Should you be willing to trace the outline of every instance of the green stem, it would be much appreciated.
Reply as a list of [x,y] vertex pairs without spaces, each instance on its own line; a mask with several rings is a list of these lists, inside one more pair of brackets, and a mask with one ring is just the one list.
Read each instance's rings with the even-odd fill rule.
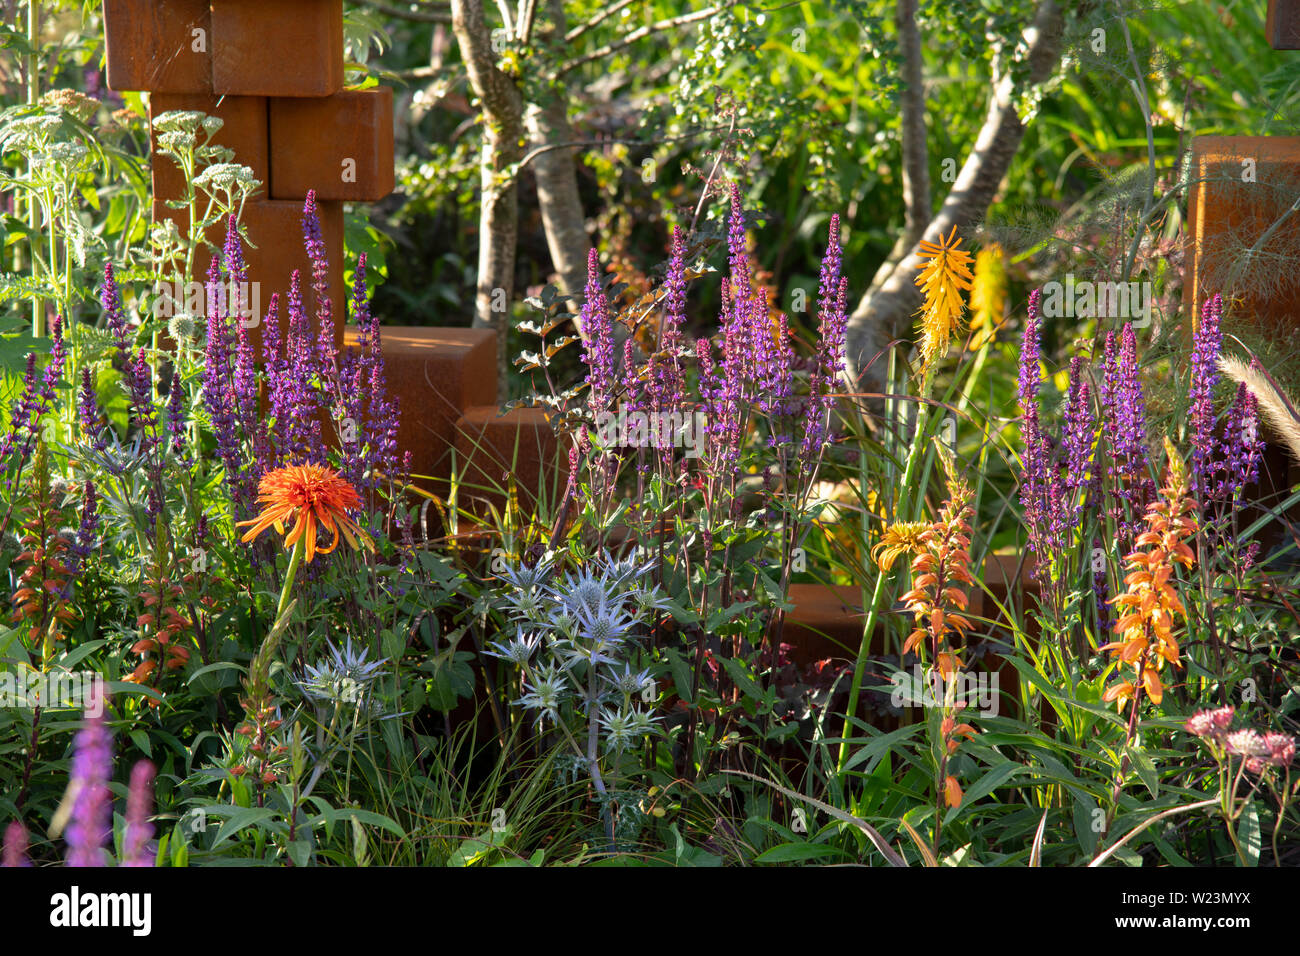
[[[28,0],[28,17],[27,32],[28,50],[25,67],[27,86],[27,104],[34,107],[40,95],[38,66],[40,31],[40,0]],[[41,338],[45,335],[44,303],[38,295],[32,301],[32,328],[34,337]],[[27,210],[27,220],[32,235],[38,234],[40,224],[37,214],[35,195],[31,195]],[[33,279],[36,279],[37,259],[34,243],[30,243],[32,254]],[[29,178],[34,181],[36,177],[35,158],[29,158]]]
[[282,589],[278,605],[276,617],[277,622],[284,615],[288,606],[296,573],[305,549],[305,539],[300,537],[294,547]]
[[[842,771],[849,757],[848,743],[852,727],[851,721],[856,712],[868,656],[882,598],[890,575],[878,569],[874,589],[866,613],[863,634],[855,665],[846,712],[837,766]],[[929,394],[929,376],[922,382],[921,395],[922,401],[918,403],[916,432],[909,448],[902,478],[897,486],[901,494],[910,491],[913,477],[920,456],[920,449],[925,443],[923,439],[929,425],[930,409],[924,400]],[[905,509],[897,506],[895,513],[903,513]]]

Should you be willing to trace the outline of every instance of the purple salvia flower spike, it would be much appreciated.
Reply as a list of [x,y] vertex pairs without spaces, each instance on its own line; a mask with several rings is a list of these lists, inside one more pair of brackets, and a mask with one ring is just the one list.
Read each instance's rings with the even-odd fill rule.
[[109,786],[113,760],[112,739],[102,715],[86,717],[74,741],[74,753],[70,775],[70,788],[74,796],[70,822],[65,835],[67,848],[66,865],[77,867],[95,867],[105,865],[104,847],[111,833],[112,796]]
[[154,865],[154,854],[150,851],[149,842],[154,833],[154,828],[148,821],[152,799],[152,789],[155,776],[155,769],[152,763],[142,759],[134,765],[130,779],[121,865],[127,867],[150,867]]
[[584,343],[583,359],[588,369],[587,382],[590,387],[589,404],[593,411],[606,411],[610,408],[615,381],[614,360],[614,336],[609,304],[600,277],[598,254],[594,248],[588,253],[588,277],[581,314]]
[[1214,436],[1216,417],[1213,400],[1215,387],[1220,375],[1218,364],[1222,347],[1222,336],[1220,325],[1222,310],[1222,297],[1217,293],[1204,304],[1201,320],[1194,334],[1189,396],[1190,439],[1192,446],[1192,484],[1194,496],[1203,499],[1209,488],[1214,467],[1213,453],[1215,445]]
[[120,351],[127,352],[130,345],[128,330],[122,308],[120,296],[116,283],[112,265],[109,261],[104,268],[104,278],[100,301],[106,316],[106,324],[113,336],[114,341]]
[[21,821],[15,820],[9,823],[5,830],[3,846],[3,866],[7,868],[17,868],[32,866],[26,855],[27,847],[27,832]]

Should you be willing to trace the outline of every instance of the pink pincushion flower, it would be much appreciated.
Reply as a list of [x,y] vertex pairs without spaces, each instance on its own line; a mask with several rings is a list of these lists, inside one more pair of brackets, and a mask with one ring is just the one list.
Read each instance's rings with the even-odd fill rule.
[[1289,766],[1294,759],[1296,748],[1295,738],[1283,733],[1271,732],[1263,736],[1263,740],[1269,751],[1268,763],[1281,767]]
[[1207,738],[1221,743],[1227,734],[1236,711],[1231,705],[1213,710],[1205,709],[1196,712],[1185,722],[1185,729],[1199,737]]
[[1253,729],[1245,728],[1233,732],[1227,735],[1226,741],[1227,751],[1232,754],[1244,757],[1253,757],[1257,758],[1268,756],[1269,749],[1262,736]]

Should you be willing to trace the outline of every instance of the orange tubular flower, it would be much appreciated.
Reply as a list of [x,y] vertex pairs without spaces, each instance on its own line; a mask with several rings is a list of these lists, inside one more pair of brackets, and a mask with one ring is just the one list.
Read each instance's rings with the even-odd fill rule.
[[[288,524],[293,526],[284,540],[285,549],[292,549],[301,539],[305,546],[305,559],[309,564],[317,553],[326,554],[334,551],[340,535],[356,550],[363,544],[372,549],[373,543],[346,511],[360,507],[360,499],[355,489],[333,469],[313,464],[287,466],[264,474],[259,486],[259,501],[263,507],[258,517],[237,524],[252,526],[241,540],[247,543],[270,526],[283,535]],[[330,533],[332,540],[327,548],[317,548],[318,526]]]
[[1100,648],[1118,657],[1123,667],[1132,668],[1133,676],[1108,689],[1102,698],[1106,703],[1117,701],[1121,710],[1128,700],[1136,700],[1139,688],[1157,705],[1162,702],[1164,686],[1158,674],[1166,663],[1173,667],[1181,666],[1179,646],[1173,633],[1177,618],[1186,618],[1186,612],[1174,588],[1174,562],[1190,568],[1195,558],[1186,541],[1197,531],[1194,516],[1197,504],[1190,498],[1185,468],[1170,448],[1170,473],[1161,499],[1150,505],[1145,519],[1150,527],[1135,540],[1139,548],[1124,558],[1129,571],[1125,578],[1126,591],[1113,600],[1120,613],[1114,629],[1121,638]]
[[949,500],[940,511],[939,519],[916,537],[916,544],[909,548],[918,552],[912,563],[913,588],[899,598],[915,616],[915,628],[904,643],[903,653],[919,652],[929,637],[935,663],[946,679],[962,665],[957,651],[949,645],[950,634],[961,639],[973,623],[963,615],[968,605],[967,595],[957,584],[971,585],[969,546],[971,530],[967,520],[970,514],[968,488],[956,485]]

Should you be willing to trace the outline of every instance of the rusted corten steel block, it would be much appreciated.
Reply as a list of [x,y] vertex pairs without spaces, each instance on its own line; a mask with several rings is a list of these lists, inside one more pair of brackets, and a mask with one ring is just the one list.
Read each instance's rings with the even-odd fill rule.
[[537,408],[515,408],[502,415],[496,404],[469,408],[456,424],[456,468],[459,478],[458,505],[474,514],[487,515],[493,507],[500,513],[506,507],[509,490],[513,482],[520,508],[529,513],[540,505],[553,512],[563,495],[567,481],[567,455],[560,450],[558,438],[547,418],[545,410]]
[[213,41],[211,15],[208,0],[104,0],[103,9],[106,41],[107,85],[114,91],[144,91],[168,93],[210,93],[212,89],[212,57]]
[[1293,266],[1300,253],[1300,221],[1286,213],[1300,198],[1300,137],[1244,136],[1206,136],[1193,139],[1189,173],[1190,183],[1185,258],[1184,311],[1197,323],[1205,302],[1217,292],[1224,296],[1225,310],[1247,322],[1265,337],[1288,342],[1295,334],[1300,307],[1300,278]]
[[254,176],[265,184],[261,195],[266,196],[265,185],[269,182],[270,168],[267,99],[263,97],[219,97],[202,94],[175,94],[155,93],[150,96],[151,156],[153,195],[157,200],[179,200],[183,196],[184,176],[173,158],[157,153],[157,138],[152,128],[155,118],[163,113],[178,110],[197,111],[222,119],[223,125],[210,142],[232,149],[235,154],[234,162],[250,167]]
[[341,90],[344,78],[342,0],[211,0],[213,40],[212,89],[219,95],[325,97]]
[[[311,264],[304,247],[302,222],[303,206],[302,202],[262,200],[245,203],[242,219],[248,238],[257,248],[245,245],[243,251],[250,285],[247,297],[257,323],[252,325],[253,315],[249,315],[251,337],[260,363],[262,330],[272,295],[279,293],[278,322],[282,337],[288,322],[288,298],[293,270],[299,270],[301,295],[314,331],[317,305],[311,286]],[[323,242],[330,265],[329,293],[337,343],[341,346],[346,322],[346,295],[342,275],[344,221],[342,204],[335,202],[317,202]],[[155,199],[153,210],[155,220],[172,219],[183,234],[189,228],[187,210],[171,210]],[[203,281],[211,261],[211,250],[202,245],[196,252],[192,281]],[[212,227],[208,240],[219,247],[225,237],[224,227]]]
[[273,98],[269,101],[271,170],[271,197],[277,199],[304,199],[310,189],[321,199],[366,202],[378,201],[392,192],[395,184],[393,92],[390,88],[378,87],[364,90],[346,90],[324,98]]
[[1269,0],[1266,24],[1266,36],[1272,48],[1278,50],[1300,50],[1300,2],[1296,0]]
[[[467,409],[492,403],[496,395],[496,356],[495,333],[488,329],[425,327],[391,327],[380,324],[380,336],[388,391],[397,400],[400,414],[397,438],[398,454],[411,452],[413,482],[428,491],[445,494],[452,469],[452,448],[456,447],[457,424]],[[356,346],[359,340],[356,327],[348,327],[344,345]]]

